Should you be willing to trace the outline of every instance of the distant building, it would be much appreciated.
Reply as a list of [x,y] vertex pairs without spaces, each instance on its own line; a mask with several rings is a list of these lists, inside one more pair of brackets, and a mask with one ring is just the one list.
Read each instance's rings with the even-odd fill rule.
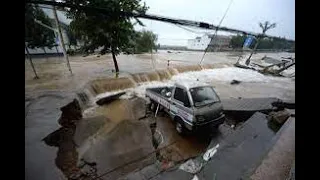
[[190,39],[188,40],[187,49],[194,50],[205,50],[207,46],[210,42],[211,39],[206,35],[205,35],[201,37],[197,37],[194,39]]
[[210,45],[209,44],[211,40],[211,38],[214,36],[210,34],[209,35],[205,35],[201,37],[197,37],[194,39],[189,39],[188,41],[187,48],[191,50],[205,50],[207,47],[209,45],[209,50],[215,50],[224,49],[229,47],[230,39],[231,41],[231,36],[229,36],[217,35],[213,40]]

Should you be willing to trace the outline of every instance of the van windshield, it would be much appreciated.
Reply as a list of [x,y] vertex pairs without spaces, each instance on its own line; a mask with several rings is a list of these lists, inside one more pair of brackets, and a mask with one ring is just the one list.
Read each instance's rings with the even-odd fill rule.
[[210,104],[221,101],[215,92],[212,87],[197,87],[195,88],[191,88],[190,91],[194,104],[194,106],[199,107],[197,106],[202,106]]

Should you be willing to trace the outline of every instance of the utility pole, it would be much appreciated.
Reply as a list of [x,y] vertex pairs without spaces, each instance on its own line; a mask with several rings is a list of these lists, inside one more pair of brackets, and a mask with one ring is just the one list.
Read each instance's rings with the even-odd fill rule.
[[255,53],[256,50],[260,42],[260,37],[256,38],[256,40],[257,40],[255,45],[253,49],[251,50],[250,55],[246,61],[245,64],[248,65],[249,65],[251,57],[252,57],[253,53]]
[[63,38],[62,34],[61,29],[58,18],[55,6],[53,6],[53,12],[56,24],[58,30],[58,34],[59,42],[61,43],[59,43],[64,55],[66,62],[67,60],[67,65],[69,70],[72,76],[72,72],[68,57],[68,55],[67,55],[65,47]]
[[28,58],[30,62],[32,68],[35,75],[34,79],[39,79],[38,75],[37,74],[34,66],[33,63],[32,59],[27,46],[25,44],[25,49],[27,53]]

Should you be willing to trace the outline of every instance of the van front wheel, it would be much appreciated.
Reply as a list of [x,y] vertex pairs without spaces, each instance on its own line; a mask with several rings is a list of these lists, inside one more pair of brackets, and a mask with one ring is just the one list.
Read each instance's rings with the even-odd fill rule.
[[183,125],[178,121],[176,121],[176,131],[180,134],[184,134],[185,130]]

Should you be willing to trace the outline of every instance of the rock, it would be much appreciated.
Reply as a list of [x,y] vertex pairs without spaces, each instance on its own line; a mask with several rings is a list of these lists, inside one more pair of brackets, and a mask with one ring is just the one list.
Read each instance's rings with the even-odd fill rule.
[[121,92],[119,93],[105,97],[102,98],[97,101],[96,104],[101,106],[102,105],[107,104],[117,99],[121,96],[125,94],[125,92]]
[[74,127],[77,121],[81,119],[82,119],[82,113],[80,105],[77,99],[74,99],[72,102],[66,105],[59,109],[63,112],[62,113],[61,116],[58,121],[61,126],[66,127]]
[[283,110],[281,111],[273,112],[269,113],[269,116],[270,120],[273,120],[279,123],[279,124],[283,124],[288,118],[290,116],[290,112],[287,111],[287,110]]
[[236,80],[232,80],[230,84],[233,84],[231,85],[235,84],[239,84],[241,81]]

